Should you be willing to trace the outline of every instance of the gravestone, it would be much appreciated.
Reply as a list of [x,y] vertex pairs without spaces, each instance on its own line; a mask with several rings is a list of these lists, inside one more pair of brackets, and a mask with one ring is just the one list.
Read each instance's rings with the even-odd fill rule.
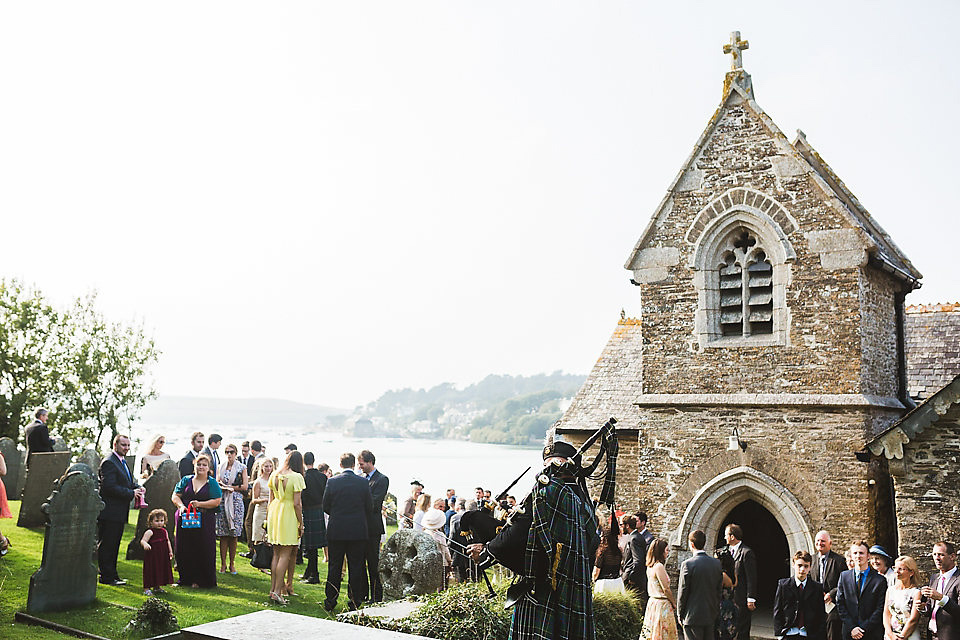
[[69,451],[69,447],[64,439],[57,436],[54,440],[53,448],[54,452],[62,452]]
[[4,458],[7,469],[7,474],[1,478],[4,485],[7,497],[10,501],[19,499],[20,493],[20,476],[23,454],[17,447],[16,443],[10,438],[5,437],[0,439],[0,453]]
[[147,528],[147,517],[150,511],[162,507],[167,513],[166,527],[170,541],[174,540],[174,517],[176,508],[171,501],[171,497],[176,486],[180,479],[177,463],[171,460],[164,460],[153,474],[144,482],[145,498],[148,507],[140,510],[135,535],[128,545],[126,553],[126,559],[143,559],[144,551],[139,542]]
[[85,463],[81,462],[75,462],[67,470],[64,475],[68,475],[73,472],[82,472],[90,476],[97,483],[98,481],[97,474],[95,470]]
[[389,538],[381,551],[379,570],[385,599],[396,600],[410,596],[438,592],[442,586],[444,577],[443,558],[436,540],[427,533],[405,529],[400,529]]
[[96,598],[97,582],[97,568],[94,557],[98,516],[104,505],[100,498],[90,469],[79,469],[79,464],[58,482],[56,488],[41,508],[46,521],[41,566],[31,577],[26,608],[31,612],[57,611],[86,605]]
[[64,452],[53,452],[33,453],[30,457],[30,464],[23,487],[21,507],[17,524],[21,527],[34,527],[43,525],[47,519],[40,508],[50,495],[55,483],[66,471],[72,454],[68,451]]
[[97,475],[101,459],[99,455],[95,449],[89,448],[83,451],[77,458],[76,462],[85,464],[92,470],[95,476]]

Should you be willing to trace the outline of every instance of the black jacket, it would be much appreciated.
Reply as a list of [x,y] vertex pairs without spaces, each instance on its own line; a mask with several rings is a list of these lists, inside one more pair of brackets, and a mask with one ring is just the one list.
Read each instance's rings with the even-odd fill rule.
[[323,510],[330,515],[327,527],[327,539],[333,541],[365,540],[368,538],[367,517],[372,508],[372,499],[368,481],[348,469],[329,479],[323,497]]
[[778,637],[785,635],[786,631],[797,626],[797,615],[799,610],[803,610],[803,625],[806,630],[808,640],[821,640],[825,639],[826,616],[823,598],[824,590],[823,585],[809,577],[801,593],[794,577],[779,580],[774,602],[774,635]]
[[183,458],[178,463],[178,468],[181,478],[190,475],[194,474],[194,461],[197,456],[194,454],[193,450],[188,450]]
[[97,520],[112,522],[126,522],[131,502],[134,496],[134,489],[139,487],[132,473],[128,474],[115,452],[112,452],[102,461],[99,468],[100,496],[105,505]]
[[885,636],[882,617],[888,583],[885,578],[872,569],[868,569],[868,573],[864,580],[862,591],[858,592],[854,570],[846,570],[841,574],[837,590],[836,606],[842,621],[844,638],[850,640],[852,628],[859,627],[864,631],[864,640],[880,640]]
[[647,584],[646,575],[646,558],[647,546],[645,541],[638,531],[634,531],[624,536],[625,540],[623,550],[621,576],[625,584],[645,592]]
[[35,420],[25,431],[25,435],[28,453],[53,452],[54,440],[49,437],[48,426],[39,420]]
[[375,468],[368,480],[372,501],[372,507],[367,519],[368,534],[370,538],[377,537],[385,533],[381,514],[382,510],[382,505],[389,487],[389,478],[377,470]]
[[303,476],[305,481],[305,488],[301,494],[301,502],[303,508],[317,508],[322,506],[326,484],[328,479],[325,474],[316,469],[305,469]]
[[757,599],[757,571],[756,556],[752,549],[741,543],[736,553],[730,551],[735,562],[736,584],[734,591],[734,601],[743,609],[746,605],[748,599]]

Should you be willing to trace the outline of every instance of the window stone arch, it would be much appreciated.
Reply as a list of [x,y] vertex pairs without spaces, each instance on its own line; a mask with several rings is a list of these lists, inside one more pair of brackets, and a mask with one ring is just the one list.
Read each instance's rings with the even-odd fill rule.
[[[767,210],[795,230],[796,224],[781,207],[768,197],[744,197],[745,189],[738,189],[740,198],[723,195],[701,211],[688,231],[687,239],[695,245],[689,265],[694,271],[693,281],[698,293],[698,307],[695,329],[699,345],[704,348],[721,347],[787,345],[789,340],[789,310],[786,303],[786,290],[791,278],[791,265],[796,255],[784,229],[777,220],[747,201],[761,201]],[[726,206],[725,210],[717,211],[717,203]]]

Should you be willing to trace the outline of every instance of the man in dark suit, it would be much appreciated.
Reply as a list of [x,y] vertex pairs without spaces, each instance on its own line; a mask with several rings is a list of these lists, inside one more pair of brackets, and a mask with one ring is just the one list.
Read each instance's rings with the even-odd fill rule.
[[797,551],[793,558],[794,577],[779,580],[774,602],[774,635],[779,638],[791,638],[798,640],[804,637],[808,640],[825,640],[826,615],[823,600],[823,586],[808,576],[811,566],[812,558],[807,551]]
[[181,477],[194,474],[194,460],[201,452],[204,446],[204,434],[201,432],[194,432],[191,437],[191,450],[188,450],[183,458],[178,463],[178,467]]
[[648,548],[653,541],[655,536],[647,527],[648,517],[646,513],[641,511],[636,513],[635,515],[637,523],[636,527],[640,536],[643,538]]
[[210,473],[215,479],[217,476],[217,472],[219,467],[220,461],[218,454],[218,450],[222,443],[222,435],[213,432],[208,439],[208,445],[203,449],[203,453],[210,457],[211,461],[211,468]]
[[682,563],[680,570],[677,601],[678,605],[678,616],[682,626],[684,640],[713,640],[715,633],[715,625],[719,612],[722,587],[722,569],[720,560],[709,556],[704,550],[706,539],[704,532],[697,530],[690,533],[688,537],[689,548],[694,555]]
[[389,478],[375,468],[376,459],[374,454],[368,450],[362,450],[358,457],[360,470],[367,479],[371,493],[372,507],[367,517],[368,533],[368,538],[366,543],[365,558],[369,583],[369,599],[373,602],[379,602],[383,601],[382,590],[382,584],[379,575],[379,564],[380,540],[384,531],[382,516],[382,505],[389,487]]
[[869,567],[869,554],[867,545],[863,540],[852,543],[850,550],[855,564],[854,569],[843,571],[838,582],[836,605],[842,621],[843,640],[880,640],[884,637],[883,612],[888,581]]
[[131,501],[136,494],[143,495],[144,491],[137,483],[126,463],[125,456],[130,448],[130,439],[126,436],[117,434],[113,442],[113,451],[101,463],[99,468],[100,496],[105,505],[98,517],[98,542],[97,551],[100,579],[101,583],[116,586],[126,585],[126,581],[119,578],[117,571],[118,552]]
[[29,468],[29,457],[31,453],[49,452],[53,451],[54,440],[49,435],[49,431],[46,424],[48,419],[48,410],[41,408],[36,411],[34,422],[25,429],[25,437],[27,449],[27,465]]
[[646,575],[646,542],[637,530],[637,520],[635,516],[627,514],[621,517],[620,523],[623,534],[620,541],[623,545],[621,565],[621,576],[625,587],[633,591],[643,599],[647,592]]
[[739,610],[737,621],[737,635],[736,640],[749,640],[752,620],[752,613],[756,606],[757,584],[757,572],[756,557],[752,549],[743,544],[743,533],[741,527],[737,524],[728,524],[725,530],[725,536],[729,550],[735,563],[736,585],[734,589],[734,601],[737,605]]
[[[824,606],[835,605],[837,587],[841,573],[846,569],[846,562],[844,556],[832,551],[832,539],[828,531],[819,531],[815,538],[815,547],[817,552],[813,558],[810,576],[822,585],[824,590],[823,598]],[[827,614],[826,623],[826,640],[842,640],[842,622],[835,606],[831,606],[831,611]]]
[[960,573],[957,568],[957,559],[956,548],[952,543],[941,541],[934,545],[932,554],[937,570],[931,577],[929,584],[921,589],[921,594],[926,602],[926,608],[930,615],[929,627],[933,640],[960,640]]
[[341,586],[343,561],[345,556],[348,564],[350,597],[348,603],[350,609],[355,610],[368,595],[368,583],[364,565],[365,551],[368,538],[367,518],[372,508],[372,499],[368,481],[352,471],[356,461],[353,453],[343,453],[340,458],[341,473],[329,479],[323,497],[323,511],[330,515],[327,531],[329,561],[323,606],[327,611],[332,611],[336,605]]

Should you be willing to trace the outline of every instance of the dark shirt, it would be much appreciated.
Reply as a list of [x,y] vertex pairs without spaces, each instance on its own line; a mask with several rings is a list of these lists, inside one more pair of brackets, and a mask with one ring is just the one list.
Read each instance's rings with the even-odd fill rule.
[[322,506],[323,496],[325,490],[327,479],[325,474],[316,469],[306,469],[304,473],[305,487],[301,494],[301,502],[303,508],[316,508]]

